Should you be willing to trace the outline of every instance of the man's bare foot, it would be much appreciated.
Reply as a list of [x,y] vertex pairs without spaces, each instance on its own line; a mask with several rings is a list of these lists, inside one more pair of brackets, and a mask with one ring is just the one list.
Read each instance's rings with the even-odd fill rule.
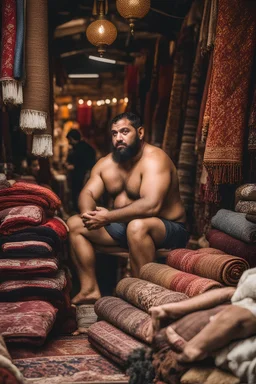
[[72,333],[73,336],[77,336],[81,334],[87,334],[88,332],[88,328],[79,327],[77,330]]
[[71,303],[73,306],[85,304],[95,304],[95,303],[101,296],[99,292],[95,292],[88,294],[86,294],[81,291],[76,295],[76,296],[72,298]]

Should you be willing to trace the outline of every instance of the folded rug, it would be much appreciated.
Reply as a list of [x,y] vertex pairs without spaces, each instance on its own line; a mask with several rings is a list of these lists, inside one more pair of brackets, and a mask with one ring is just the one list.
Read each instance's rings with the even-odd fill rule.
[[188,298],[185,294],[177,292],[171,291],[158,285],[151,283],[147,281],[136,278],[123,278],[118,284],[116,288],[116,292],[117,296],[148,313],[149,307],[170,303],[178,302],[184,300]]
[[95,311],[99,318],[108,322],[132,336],[136,337],[145,342],[149,325],[151,324],[151,319],[149,315],[120,299],[115,297],[103,297],[96,302],[95,307]]
[[236,204],[238,201],[239,200],[256,201],[256,184],[244,184],[237,188],[235,194]]
[[125,366],[127,362],[129,355],[136,349],[144,347],[144,344],[129,336],[117,328],[108,323],[104,321],[99,321],[89,327],[88,332],[88,339],[93,346],[100,352],[111,360],[123,366]]
[[18,259],[4,259],[0,258],[0,272],[1,280],[10,278],[10,276],[21,277],[28,275],[32,276],[53,274],[58,271],[58,260],[53,258],[29,259],[24,258]]
[[256,228],[255,224],[250,223],[246,218],[244,213],[239,213],[224,209],[222,209],[217,212],[217,214],[212,218],[211,223],[213,227],[233,237],[248,243],[252,242],[256,242]]
[[42,208],[38,206],[30,205],[25,206],[17,206],[12,208],[8,208],[0,211],[0,233],[4,235],[8,235],[14,232],[22,230],[30,226],[40,225],[44,220],[44,212]]
[[45,297],[48,302],[51,298],[54,300],[58,299],[63,300],[63,291],[67,284],[67,279],[64,271],[60,270],[54,277],[40,277],[27,280],[11,280],[5,281],[0,283],[0,301],[20,300],[21,296],[23,301],[25,297],[31,296]]
[[213,279],[227,285],[235,286],[238,282],[242,274],[245,270],[249,269],[249,265],[246,260],[238,257],[221,253],[211,253],[211,251],[206,249],[199,250],[179,249],[169,252],[167,259],[167,265],[185,272],[191,273],[200,276]]
[[236,205],[235,207],[235,211],[237,212],[248,213],[246,214],[256,215],[256,201],[247,201],[239,200]]
[[54,211],[60,207],[61,202],[58,196],[51,190],[45,187],[40,186],[40,185],[22,182],[16,182],[13,186],[7,189],[0,190],[0,205],[2,209],[11,207],[12,205],[5,207],[1,204],[7,204],[8,202],[12,203],[16,200],[16,206],[24,204],[18,204],[18,201],[22,201],[27,204],[23,205],[33,204],[38,205],[44,208],[49,212],[54,213]]
[[20,384],[24,383],[23,377],[21,373],[18,369],[12,362],[11,356],[10,355],[5,344],[4,340],[2,336],[0,336],[0,383],[3,384],[16,384],[20,383]]
[[15,257],[48,257],[52,256],[53,252],[53,250],[51,246],[47,243],[42,241],[25,241],[21,242],[10,242],[3,244],[1,248],[2,248],[4,258]]
[[48,227],[40,226],[36,227],[31,227],[22,231],[22,232],[15,233],[7,236],[1,236],[0,234],[0,245],[2,246],[3,244],[10,243],[32,241],[41,241],[46,243],[56,250],[59,250],[60,246],[60,239],[57,234],[54,230]]
[[256,214],[246,214],[246,219],[251,222],[254,223],[256,223]]
[[0,303],[1,322],[0,323],[0,331],[6,342],[19,342],[28,343],[36,345],[42,345],[53,326],[56,316],[57,309],[56,309],[49,303],[42,301],[27,301],[28,302],[5,303]]
[[223,287],[219,282],[201,277],[191,274],[179,271],[169,266],[155,263],[148,263],[141,268],[140,273],[140,278],[151,282],[171,290],[184,293],[188,296],[192,297],[211,289]]
[[206,235],[208,241],[211,247],[217,248],[230,255],[238,256],[244,258],[249,264],[251,268],[256,266],[256,244],[249,244],[242,241],[234,238],[227,234],[216,229],[211,229]]

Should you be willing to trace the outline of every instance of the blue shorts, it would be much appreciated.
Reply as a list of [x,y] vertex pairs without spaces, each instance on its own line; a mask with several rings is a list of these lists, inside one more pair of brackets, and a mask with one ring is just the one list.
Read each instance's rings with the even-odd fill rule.
[[[162,218],[158,218],[164,223],[166,230],[166,234],[165,238],[161,244],[156,249],[168,249],[185,248],[189,239],[189,234],[184,223],[176,222]],[[128,249],[127,235],[126,234],[127,224],[123,223],[111,223],[104,227],[109,234],[118,244],[122,248]]]

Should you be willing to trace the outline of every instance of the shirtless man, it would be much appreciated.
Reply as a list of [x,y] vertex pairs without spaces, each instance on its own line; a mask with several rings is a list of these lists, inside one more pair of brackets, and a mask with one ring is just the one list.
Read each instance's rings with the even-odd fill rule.
[[[95,274],[95,247],[103,246],[107,253],[108,247],[124,248],[129,249],[132,276],[138,277],[140,269],[144,264],[154,261],[156,249],[165,248],[165,249],[185,247],[188,240],[188,233],[185,226],[185,211],[180,198],[177,173],[176,169],[173,163],[163,150],[144,142],[144,129],[138,116],[129,112],[117,116],[111,122],[111,130],[113,149],[112,153],[99,160],[92,170],[90,179],[81,192],[79,198],[79,206],[81,214],[71,217],[68,221],[73,258],[79,276],[81,287],[80,291],[72,300],[73,304],[93,303],[101,297]],[[97,202],[105,190],[113,197],[114,204],[113,210],[108,210],[102,207],[97,206]]]

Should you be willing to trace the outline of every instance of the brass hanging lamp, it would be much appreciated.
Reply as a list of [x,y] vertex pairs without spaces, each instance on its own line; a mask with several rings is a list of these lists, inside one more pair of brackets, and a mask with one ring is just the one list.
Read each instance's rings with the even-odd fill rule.
[[149,11],[150,9],[150,0],[116,0],[116,7],[120,15],[124,18],[128,20],[130,27],[132,36],[134,33],[134,28],[136,20],[143,18]]
[[111,45],[116,39],[117,35],[117,30],[114,24],[106,19],[105,15],[107,14],[108,10],[108,0],[94,0],[93,15],[98,16],[96,20],[91,23],[88,27],[86,31],[86,36],[90,43],[98,47],[98,51],[101,58],[106,51],[107,46]]

